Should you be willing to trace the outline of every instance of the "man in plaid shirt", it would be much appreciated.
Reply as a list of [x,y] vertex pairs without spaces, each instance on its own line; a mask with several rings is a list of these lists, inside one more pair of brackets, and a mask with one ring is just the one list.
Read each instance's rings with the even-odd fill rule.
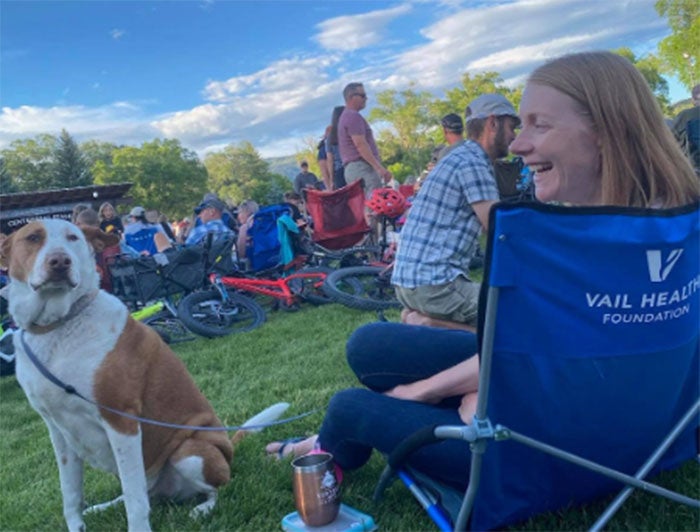
[[399,300],[404,307],[401,318],[405,323],[475,330],[480,285],[470,280],[468,276],[470,260],[476,251],[481,230],[486,229],[490,207],[500,198],[493,170],[493,161],[506,156],[520,121],[514,108],[506,98],[499,94],[485,94],[474,100],[466,109],[466,121],[469,140],[454,149],[438,162],[421,187],[414,200],[401,234],[392,279]]

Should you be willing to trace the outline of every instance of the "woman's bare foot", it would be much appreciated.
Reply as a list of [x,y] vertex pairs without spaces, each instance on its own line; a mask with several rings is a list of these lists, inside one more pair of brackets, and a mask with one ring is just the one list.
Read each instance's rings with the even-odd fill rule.
[[275,456],[280,459],[290,456],[295,458],[307,454],[312,451],[315,447],[318,439],[318,435],[314,435],[305,439],[301,438],[290,438],[285,440],[272,442],[266,446],[265,450],[268,455]]

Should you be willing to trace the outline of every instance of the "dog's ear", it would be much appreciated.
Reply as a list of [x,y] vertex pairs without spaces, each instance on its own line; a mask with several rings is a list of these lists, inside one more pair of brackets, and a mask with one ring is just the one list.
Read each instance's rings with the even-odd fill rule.
[[9,266],[10,256],[12,244],[14,234],[5,237],[0,246],[0,266],[4,268],[8,268]]
[[107,247],[115,245],[119,243],[120,239],[118,235],[111,233],[106,233],[97,228],[89,227],[83,227],[82,230],[87,240],[92,246],[96,253],[103,251]]

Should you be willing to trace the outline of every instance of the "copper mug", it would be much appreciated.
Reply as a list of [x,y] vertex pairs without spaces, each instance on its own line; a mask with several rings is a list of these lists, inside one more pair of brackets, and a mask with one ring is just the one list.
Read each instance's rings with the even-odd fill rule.
[[306,525],[314,527],[322,526],[333,522],[339,513],[340,503],[340,491],[332,455],[328,453],[323,453],[308,454],[297,458],[292,461],[293,475],[293,489],[296,508],[301,518]]

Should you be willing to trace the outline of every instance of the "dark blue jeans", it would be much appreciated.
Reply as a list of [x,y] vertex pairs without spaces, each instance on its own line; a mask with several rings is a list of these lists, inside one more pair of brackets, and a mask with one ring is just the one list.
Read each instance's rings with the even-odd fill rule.
[[[457,411],[458,398],[435,405],[390,398],[381,393],[397,385],[425,378],[465,360],[476,353],[476,336],[468,332],[381,322],[362,326],[353,333],[347,343],[348,362],[362,384],[371,389],[350,389],[339,392],[332,398],[319,434],[319,441],[322,448],[332,453],[338,465],[345,469],[355,469],[365,464],[374,448],[387,455],[403,440],[423,427],[438,424],[462,424]],[[409,462],[415,468],[455,486],[463,487],[467,484],[470,456],[468,443],[451,440],[425,447],[413,455]]]

